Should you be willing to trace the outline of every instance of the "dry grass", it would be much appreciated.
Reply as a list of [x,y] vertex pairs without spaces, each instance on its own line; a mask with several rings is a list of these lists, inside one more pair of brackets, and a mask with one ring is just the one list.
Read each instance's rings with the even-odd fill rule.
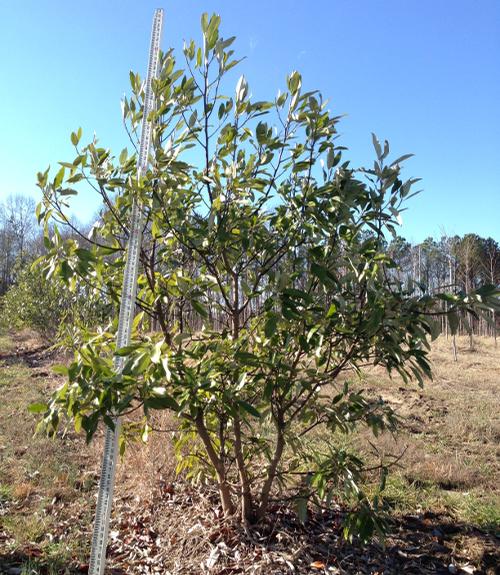
[[43,351],[47,344],[31,332],[25,331],[13,337],[2,336],[9,343],[0,350],[0,386],[2,397],[0,404],[0,573],[3,558],[21,553],[26,554],[27,562],[33,553],[33,559],[41,555],[45,558],[47,572],[65,573],[69,557],[74,562],[87,557],[88,548],[88,531],[82,534],[82,519],[84,525],[91,520],[89,500],[91,496],[78,488],[78,481],[85,472],[90,454],[81,438],[76,438],[70,434],[56,440],[33,436],[36,420],[27,410],[28,404],[46,399],[50,391],[59,383],[51,374],[50,364],[55,360]]
[[152,432],[146,444],[138,441],[128,445],[123,462],[118,466],[117,483],[117,493],[125,496],[131,493],[139,493],[146,499],[151,498],[158,488],[158,481],[172,481],[175,476],[175,457],[168,430],[175,427],[174,417],[169,412],[159,412],[153,416],[152,421],[154,428],[165,432]]
[[[88,561],[103,441],[102,429],[91,444],[86,446],[82,436],[74,433],[70,428],[53,440],[33,435],[37,420],[27,409],[30,403],[46,400],[49,395],[62,381],[51,372],[51,365],[60,362],[65,358],[57,358],[43,350],[47,344],[32,332],[26,330],[20,333],[0,335],[0,388],[2,396],[0,403],[0,570],[11,561],[17,564],[22,563],[27,573],[81,573]],[[118,463],[115,509],[127,509],[131,504],[145,507],[152,501],[160,477],[169,478],[173,476],[173,455],[169,445],[169,435],[158,433],[145,445],[140,442],[128,446],[125,461]],[[172,427],[169,418],[162,414],[158,416],[158,427]],[[120,518],[113,518],[112,529],[116,528]]]
[[[433,381],[427,381],[421,390],[416,384],[406,385],[397,377],[392,380],[380,370],[374,369],[366,373],[360,385],[371,393],[380,395],[394,407],[403,420],[403,429],[394,437],[385,433],[374,442],[382,453],[396,453],[406,449],[400,468],[393,474],[389,483],[388,494],[396,508],[407,513],[437,508],[452,514],[459,520],[495,530],[500,529],[500,464],[499,455],[500,421],[499,397],[500,385],[500,349],[494,347],[493,339],[475,337],[475,351],[469,351],[468,338],[457,338],[458,362],[453,361],[451,341],[441,338],[434,342],[431,354],[434,377]],[[361,452],[369,453],[368,434],[359,433],[354,443]]]
[[[379,450],[390,454],[406,449],[401,468],[395,470],[387,485],[386,499],[398,519],[409,513],[425,518],[427,512],[467,526],[469,535],[453,539],[454,549],[480,564],[486,552],[485,536],[470,530],[473,525],[492,530],[498,529],[500,472],[499,457],[500,419],[498,407],[498,391],[500,380],[500,352],[490,340],[476,339],[476,352],[469,352],[467,338],[458,341],[458,363],[453,361],[451,342],[443,338],[434,343],[432,356],[435,378],[421,389],[414,385],[405,385],[398,379],[390,380],[381,370],[371,369],[358,384],[373,394],[381,395],[395,407],[404,420],[403,428],[396,438],[384,433],[375,441]],[[55,441],[31,437],[36,419],[25,411],[28,404],[46,397],[59,382],[50,372],[51,358],[31,351],[43,345],[34,334],[25,332],[14,337],[0,336],[0,387],[3,400],[0,404],[0,574],[6,557],[17,557],[16,564],[23,563],[30,573],[82,573],[87,562],[102,444],[102,432],[90,447],[72,431]],[[213,494],[188,487],[174,479],[174,460],[169,434],[158,433],[145,445],[138,443],[129,446],[124,463],[119,464],[115,504],[111,532],[120,534],[120,539],[112,539],[111,549],[117,565],[134,559],[141,566],[146,560],[139,550],[142,543],[152,546],[173,573],[206,573],[200,562],[186,566],[184,557],[197,555],[206,561],[215,545],[230,544],[228,537],[245,537],[228,527],[221,527]],[[335,437],[357,451],[369,454],[372,437],[362,431],[349,438]],[[240,556],[262,560],[268,547],[253,547],[239,539]],[[155,424],[161,428],[172,428],[171,416],[160,414]],[[396,559],[406,536],[404,527],[393,551]],[[287,554],[276,547],[273,556],[278,564]],[[315,554],[313,542],[310,536],[307,553]],[[147,573],[130,567],[120,573]],[[254,572],[286,573],[279,570]],[[341,545],[335,532],[332,540]],[[429,534],[429,550],[434,545]]]

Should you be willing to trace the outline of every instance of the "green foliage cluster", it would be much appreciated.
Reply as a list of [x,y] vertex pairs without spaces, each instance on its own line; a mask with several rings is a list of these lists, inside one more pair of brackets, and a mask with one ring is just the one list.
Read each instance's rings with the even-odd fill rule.
[[[289,74],[285,90],[269,101],[253,101],[247,80],[242,76],[233,91],[223,94],[227,73],[238,63],[231,48],[234,39],[220,37],[218,16],[202,17],[203,46],[184,45],[184,69],[179,68],[172,50],[161,55],[159,78],[152,84],[158,108],[149,116],[154,126],[150,169],[138,180],[135,154],[125,149],[117,158],[95,140],[80,148],[81,130],[71,136],[77,155],[51,179],[48,171],[39,174],[39,185],[45,195],[37,215],[46,228],[47,253],[43,266],[77,291],[82,284],[119,302],[132,204],[137,201],[144,217],[137,304],[142,311],[136,322],[132,345],[115,350],[116,321],[96,331],[81,328],[76,335],[74,362],[60,369],[67,381],[46,405],[37,405],[47,429],[54,434],[63,415],[69,415],[90,441],[101,420],[113,427],[113,417],[141,409],[144,416],[139,432],[145,437],[152,431],[151,412],[167,408],[179,419],[174,439],[180,458],[179,469],[198,479],[213,477],[218,486],[224,513],[252,523],[265,517],[273,493],[295,493],[303,518],[308,502],[329,502],[343,491],[353,498],[358,514],[348,522],[348,530],[367,537],[381,526],[373,517],[379,501],[370,501],[358,486],[363,463],[334,446],[326,452],[311,451],[307,441],[313,431],[348,433],[358,425],[366,425],[376,432],[393,428],[396,419],[384,402],[369,400],[343,381],[373,362],[406,379],[429,377],[428,339],[435,330],[435,299],[403,288],[389,271],[396,265],[386,252],[386,235],[395,234],[399,213],[416,180],[402,178],[402,164],[408,155],[389,160],[389,145],[373,137],[376,158],[371,168],[352,168],[336,138],[339,118],[330,114],[327,103],[317,91],[303,91],[299,72]],[[67,221],[68,199],[81,181],[91,182],[106,208],[85,249],[76,238],[63,240],[51,227],[54,220]],[[124,122],[133,140],[142,120],[144,89],[139,75],[131,73],[132,96],[123,101]],[[494,289],[482,294],[446,295],[451,310],[470,308],[481,299],[483,306],[498,305]],[[113,370],[113,356],[123,357],[123,372]],[[147,319],[157,330],[149,333],[143,328]]]
[[45,274],[36,261],[34,265],[23,265],[16,272],[16,282],[1,299],[0,306],[0,322],[6,327],[12,329],[33,328],[50,340],[60,339],[72,333],[74,328],[79,325],[94,326],[103,321],[110,312],[109,306],[100,301],[88,297],[87,291],[81,286],[78,290],[70,291],[65,284],[59,277]]

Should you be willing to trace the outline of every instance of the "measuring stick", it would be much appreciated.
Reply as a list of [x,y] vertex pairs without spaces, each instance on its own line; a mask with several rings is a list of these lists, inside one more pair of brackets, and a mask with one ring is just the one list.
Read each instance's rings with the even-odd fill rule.
[[[105,441],[92,542],[89,575],[104,575],[107,543],[113,495],[120,429],[120,418],[114,417],[114,430],[106,426]],[[116,350],[129,345],[135,305],[139,258],[142,232],[142,220],[140,207],[134,199],[132,207],[130,230],[122,290],[118,328],[116,339]],[[148,117],[154,106],[154,96],[152,90],[152,79],[157,77],[163,19],[163,10],[157,9],[154,14],[145,91],[144,107],[140,146],[137,168],[138,180],[147,170],[152,127]],[[114,366],[116,373],[121,373],[123,366],[123,358],[115,356]]]

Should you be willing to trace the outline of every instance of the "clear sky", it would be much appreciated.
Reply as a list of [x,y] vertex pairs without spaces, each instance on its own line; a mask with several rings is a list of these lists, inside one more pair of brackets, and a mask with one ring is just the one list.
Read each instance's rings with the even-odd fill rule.
[[[415,157],[408,161],[405,176],[421,177],[422,194],[410,201],[401,234],[416,242],[433,235],[473,232],[500,239],[500,0],[256,0],[250,1],[231,0],[85,0],[0,0],[0,201],[13,192],[39,197],[35,183],[37,171],[74,157],[68,134],[80,125],[89,139],[95,130],[102,144],[118,153],[128,142],[121,126],[120,99],[128,89],[128,70],[145,73],[152,15],[157,6],[166,10],[162,48],[172,46],[180,51],[183,39],[200,39],[199,17],[204,10],[222,15],[221,33],[225,36],[237,35],[236,54],[248,57],[239,65],[239,74],[244,73],[256,98],[272,98],[285,84],[285,76],[296,68],[302,73],[304,89],[318,89],[329,99],[332,112],[346,115],[339,128],[354,166],[372,163],[371,131],[390,142],[393,155],[414,152]],[[77,215],[84,221],[90,218],[96,206],[89,196],[77,202]]]

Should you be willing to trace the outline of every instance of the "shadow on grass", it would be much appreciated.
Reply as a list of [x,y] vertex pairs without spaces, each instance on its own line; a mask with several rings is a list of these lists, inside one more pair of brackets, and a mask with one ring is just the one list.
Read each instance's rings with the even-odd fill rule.
[[0,574],[13,575],[80,575],[89,571],[66,566],[61,561],[55,560],[44,560],[34,557],[30,554],[26,553],[17,552],[12,554],[0,554]]
[[51,345],[42,345],[35,348],[12,352],[4,353],[0,353],[0,361],[5,363],[5,365],[24,364],[32,368],[34,362],[36,364],[43,358],[44,360],[49,358],[45,358],[46,352],[51,349]]
[[[65,565],[63,561],[57,559],[45,560],[39,557],[35,557],[28,553],[17,552],[13,554],[4,554],[0,553],[0,575],[79,575],[88,574],[88,565],[74,566],[76,565]],[[119,569],[107,569],[105,575],[126,575],[126,571]]]
[[[495,533],[482,530],[462,522],[456,522],[449,516],[431,512],[426,512],[420,515],[408,515],[393,521],[387,543],[386,552],[389,556],[401,556],[406,559],[398,565],[404,569],[404,573],[450,573],[449,565],[463,566],[469,564],[474,565],[474,575],[494,575],[498,574],[497,567],[500,563],[500,549],[498,545],[498,538]],[[423,570],[408,570],[404,563],[413,561]],[[464,572],[459,569],[458,573]]]
[[[500,550],[497,536],[464,523],[457,522],[448,516],[430,512],[419,515],[408,515],[390,520],[389,532],[383,545],[375,541],[362,546],[354,540],[351,544],[340,537],[339,517],[329,511],[320,515],[313,514],[305,526],[299,526],[294,517],[286,513],[281,518],[279,529],[275,523],[272,529],[278,533],[288,532],[297,543],[309,552],[309,556],[319,558],[326,564],[333,564],[340,568],[342,574],[365,574],[379,573],[385,575],[443,575],[456,572],[450,569],[450,564],[457,567],[456,573],[462,574],[473,571],[463,571],[459,567],[472,566],[474,575],[496,575],[500,559]],[[276,544],[271,535],[268,545]]]

